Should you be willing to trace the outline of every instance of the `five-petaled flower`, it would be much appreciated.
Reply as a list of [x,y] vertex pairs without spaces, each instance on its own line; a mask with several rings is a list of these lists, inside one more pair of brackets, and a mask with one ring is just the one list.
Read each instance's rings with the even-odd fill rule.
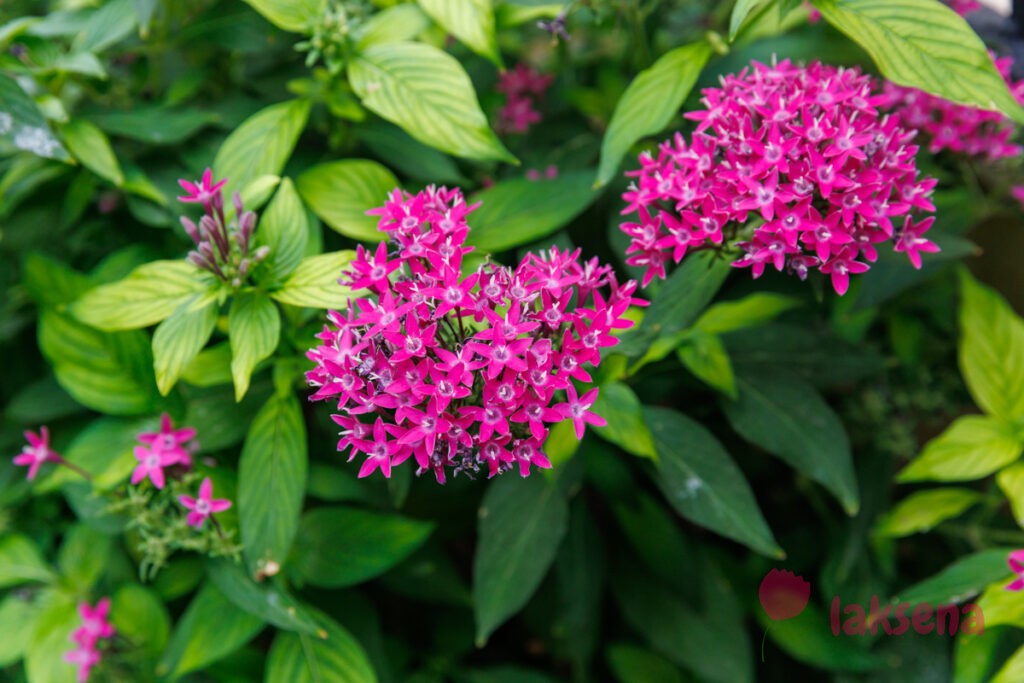
[[139,442],[155,451],[159,451],[175,458],[173,464],[181,463],[187,467],[191,466],[191,455],[185,444],[196,437],[196,428],[186,427],[179,429],[174,429],[173,423],[169,415],[165,413],[161,416],[160,431],[140,433],[137,438]]
[[22,452],[14,457],[13,461],[16,466],[28,466],[27,479],[32,481],[37,475],[40,467],[47,462],[61,462],[62,458],[49,447],[49,429],[45,426],[41,426],[38,434],[31,431],[25,431],[24,436],[28,444],[23,447]]
[[1017,578],[1006,586],[1004,590],[1013,591],[1019,591],[1024,589],[1024,549],[1020,549],[1009,553],[1007,560],[1009,566]]
[[189,510],[186,519],[187,524],[199,528],[215,513],[223,512],[232,506],[231,501],[226,499],[213,499],[213,485],[209,477],[205,477],[201,483],[197,498],[184,495],[179,496],[179,501],[181,505]]
[[220,193],[221,189],[227,182],[229,178],[224,178],[214,183],[211,169],[207,168],[203,174],[201,180],[193,182],[182,179],[178,180],[179,184],[187,194],[183,196],[176,198],[183,203],[200,203],[206,206],[212,205],[214,198]]

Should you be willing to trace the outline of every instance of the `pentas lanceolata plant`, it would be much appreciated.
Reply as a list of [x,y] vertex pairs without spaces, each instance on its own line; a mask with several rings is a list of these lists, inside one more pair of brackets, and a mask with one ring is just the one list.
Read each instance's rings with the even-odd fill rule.
[[177,198],[180,202],[200,204],[205,212],[197,224],[185,216],[180,218],[186,232],[193,241],[196,248],[188,254],[187,260],[198,267],[212,273],[218,278],[236,288],[243,284],[255,265],[264,260],[269,254],[270,248],[264,245],[253,250],[253,237],[258,219],[254,212],[244,210],[240,196],[236,191],[232,198],[236,217],[228,221],[225,213],[222,189],[228,178],[213,182],[212,170],[207,167],[200,181],[178,180],[186,194]]
[[935,211],[930,197],[937,181],[920,177],[916,164],[917,147],[911,143],[915,133],[900,127],[899,119],[878,112],[882,98],[872,93],[872,79],[855,68],[838,68],[817,63],[802,67],[787,60],[769,65],[759,63],[722,79],[721,87],[703,90],[703,109],[684,115],[698,124],[689,140],[680,134],[660,145],[657,156],[642,153],[639,170],[627,174],[637,179],[623,196],[628,204],[623,214],[638,214],[638,220],[620,226],[633,240],[627,251],[629,264],[645,267],[644,286],[655,277],[665,277],[667,261],[679,262],[689,251],[712,248],[724,251],[730,243],[740,250],[732,265],[750,269],[756,279],[770,266],[805,278],[812,268],[830,276],[836,293],[846,293],[850,275],[867,271],[881,243],[891,242],[919,268],[921,252],[936,252],[939,247],[924,237],[935,219],[916,215]]
[[108,619],[111,607],[111,599],[102,597],[94,607],[85,602],[79,604],[78,609],[81,625],[72,632],[71,639],[76,647],[65,654],[63,659],[77,667],[77,683],[86,683],[90,677],[93,668],[99,665],[103,657],[104,647],[115,634],[115,629]]
[[617,344],[613,331],[631,326],[624,313],[634,303],[635,281],[618,283],[611,267],[580,259],[580,252],[553,248],[541,255],[528,254],[515,269],[487,261],[470,273],[462,273],[463,257],[473,250],[465,244],[469,229],[466,217],[476,206],[467,205],[460,190],[430,187],[414,195],[395,190],[385,205],[368,213],[380,216],[379,227],[390,239],[371,250],[360,247],[341,281],[371,294],[353,301],[345,314],[332,310],[319,338],[324,342],[307,353],[316,366],[306,374],[309,383],[317,389],[310,399],[332,401],[339,413],[331,416],[342,429],[338,450],[365,457],[358,476],[364,477],[379,469],[385,476],[411,456],[421,473],[432,470],[439,483],[446,480],[447,472],[473,474],[484,468],[490,477],[515,468],[524,476],[534,467],[551,467],[543,448],[550,424],[571,418],[580,439],[587,424],[604,425],[604,420],[590,410],[598,390],[578,391],[574,383],[593,381],[585,366],[599,364],[601,348]]
[[[947,151],[986,159],[990,161],[1018,156],[1023,148],[1011,141],[1017,131],[1013,122],[1002,113],[958,104],[913,88],[908,88],[885,82],[881,106],[894,112],[905,128],[920,131],[930,153]],[[993,54],[994,63],[1018,102],[1024,103],[1024,81],[1014,82],[1011,76],[1013,57],[996,58]]]
[[506,95],[506,104],[499,110],[496,130],[519,134],[526,133],[532,125],[539,123],[542,119],[542,114],[534,107],[540,102],[553,81],[553,75],[539,73],[521,62],[512,70],[503,72],[500,76],[496,89]]

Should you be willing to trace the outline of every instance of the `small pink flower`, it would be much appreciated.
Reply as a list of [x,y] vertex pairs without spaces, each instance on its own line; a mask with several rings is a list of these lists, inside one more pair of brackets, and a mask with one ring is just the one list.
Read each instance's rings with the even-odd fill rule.
[[139,433],[138,437],[139,442],[149,447],[153,451],[173,456],[174,460],[170,464],[182,464],[187,467],[191,467],[191,455],[184,445],[196,436],[196,429],[188,427],[175,430],[168,414],[164,413],[161,418],[161,427],[159,432],[153,432]]
[[87,683],[93,668],[98,665],[101,659],[100,653],[96,650],[90,647],[81,646],[64,654],[64,660],[76,666],[78,670],[76,678],[77,683]]
[[1022,209],[1024,209],[1024,185],[1018,185],[1011,188],[1010,193],[1013,198],[1016,199],[1021,206]]
[[227,510],[232,506],[231,500],[223,499],[212,499],[213,487],[211,480],[207,476],[200,485],[198,499],[183,495],[179,497],[179,502],[186,508],[190,510],[186,519],[188,524],[197,528],[201,528],[207,519],[213,514]]
[[142,446],[136,446],[133,453],[139,462],[131,475],[131,484],[136,485],[148,477],[157,489],[162,489],[165,485],[165,476],[163,468],[176,464],[178,460],[175,454]]
[[221,189],[226,183],[228,179],[224,178],[214,183],[211,169],[207,168],[204,172],[201,180],[193,183],[183,179],[178,180],[179,185],[188,193],[184,196],[177,197],[178,201],[185,203],[201,203],[205,206],[211,205],[215,197],[220,193]]
[[605,419],[589,410],[597,398],[598,392],[597,388],[592,389],[581,397],[578,397],[574,386],[570,384],[566,389],[568,402],[556,405],[553,409],[558,410],[563,419],[571,419],[578,439],[582,439],[585,429],[585,423],[597,426],[605,426],[607,423]]
[[49,432],[47,426],[42,426],[37,434],[31,431],[25,431],[24,436],[28,443],[22,450],[20,454],[15,456],[13,460],[14,464],[20,466],[28,466],[27,480],[34,480],[42,464],[48,462],[61,462],[61,457],[49,447]]
[[961,16],[965,16],[970,13],[974,12],[982,8],[982,4],[976,0],[948,0],[948,4],[955,12]]
[[108,619],[112,601],[108,598],[102,598],[94,607],[85,602],[79,603],[78,610],[82,623],[71,635],[71,639],[78,647],[64,654],[64,660],[78,667],[77,678],[78,683],[86,683],[90,677],[91,671],[100,662],[102,657],[100,652],[97,648],[100,640],[112,638],[116,631]]
[[1024,549],[1012,551],[1008,556],[1008,564],[1011,570],[1017,575],[1016,579],[1005,587],[1005,590],[1017,592],[1024,589]]

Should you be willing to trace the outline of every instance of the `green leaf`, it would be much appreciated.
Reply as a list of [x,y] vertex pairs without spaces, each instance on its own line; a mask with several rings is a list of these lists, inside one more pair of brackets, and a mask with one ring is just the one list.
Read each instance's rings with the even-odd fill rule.
[[758,292],[736,300],[719,302],[709,307],[693,324],[696,329],[713,334],[723,334],[737,330],[761,325],[770,321],[782,313],[800,305],[800,301],[792,297],[768,292]]
[[115,283],[99,286],[87,292],[70,307],[70,311],[78,320],[98,329],[108,331],[135,329],[152,325],[167,318],[196,294],[208,290],[212,282],[196,267],[182,260],[164,260],[151,262],[138,267],[125,278]]
[[353,89],[367,108],[404,129],[415,138],[444,152],[471,159],[517,162],[493,133],[478,103],[471,81],[459,62],[441,50],[422,43],[393,43],[372,46],[348,64],[348,74]]
[[55,576],[51,568],[47,565],[37,547],[28,537],[21,534],[9,534],[0,540],[0,589],[25,583],[48,583],[54,580]]
[[1009,502],[1018,525],[1024,528],[1024,463],[1016,463],[1004,469],[996,476],[997,483]]
[[272,355],[277,348],[280,332],[280,316],[277,308],[267,296],[258,292],[236,294],[231,306],[229,317],[230,342],[232,354],[231,369],[235,387],[235,401],[240,401],[248,390],[251,374],[256,365]]
[[360,31],[356,35],[358,50],[364,50],[374,45],[412,40],[430,26],[430,20],[418,6],[412,3],[395,5],[382,10],[370,16],[356,29]]
[[977,492],[962,488],[947,487],[922,491],[913,494],[901,501],[879,521],[877,530],[881,535],[892,537],[900,537],[930,530],[941,522],[958,516],[980,501],[981,497]]
[[[137,435],[142,432],[158,431],[158,419],[152,416],[143,418],[126,418],[104,417],[95,420],[79,432],[62,454],[64,459],[93,475],[92,486],[102,491],[107,490],[123,482],[137,464],[132,450],[138,444]],[[68,483],[82,481],[81,476],[66,467],[55,467],[51,474],[37,484],[36,492],[43,493],[52,491]]]
[[134,650],[155,658],[162,653],[168,642],[170,630],[170,619],[166,608],[159,595],[152,590],[137,584],[126,584],[117,589],[112,598],[111,619],[119,637],[125,638]]
[[783,459],[799,471],[822,484],[833,493],[851,516],[859,509],[859,500],[848,438],[840,420],[813,387],[787,374],[779,372],[751,373],[738,376],[739,399],[735,401],[723,401],[724,412],[733,428],[748,441]]
[[990,683],[1016,683],[1024,679],[1024,646],[1022,646],[1006,661],[993,678],[990,679]]
[[48,590],[37,596],[38,613],[34,622],[25,658],[25,671],[28,681],[35,683],[72,683],[76,681],[75,668],[55,654],[71,649],[71,632],[82,624],[73,597],[67,593]]
[[[377,120],[361,125],[355,132],[356,136],[383,162],[400,173],[411,178],[428,182],[462,185],[468,182],[451,157],[418,141],[400,128],[381,120]],[[399,5],[392,9],[410,8],[418,10],[414,5]]]
[[41,305],[57,306],[72,302],[93,286],[93,281],[88,277],[47,255],[37,252],[32,252],[25,257],[23,276],[24,284],[35,301]]
[[953,660],[952,683],[988,683],[998,663],[1002,661],[1007,637],[1011,635],[1011,629],[998,628],[988,629],[983,633],[973,634],[961,632],[957,635],[954,648]]
[[197,295],[193,300],[182,305],[169,317],[158,325],[154,333],[152,343],[155,373],[158,389],[162,395],[167,395],[184,371],[204,347],[212,334],[218,317],[218,305],[211,297]]
[[238,470],[238,512],[246,560],[252,573],[273,575],[287,557],[298,525],[306,482],[307,464],[306,432],[299,403],[294,396],[273,395],[253,420],[243,447]]
[[291,683],[376,683],[377,679],[363,646],[347,630],[325,615],[317,613],[315,618],[327,635],[323,638],[315,638],[307,635],[282,632],[277,634],[271,647],[266,663],[265,683],[276,683],[284,681]]
[[137,25],[137,15],[135,9],[134,0],[110,0],[91,12],[81,29],[75,32],[72,51],[99,53],[124,39],[134,31]]
[[229,179],[224,191],[229,195],[234,190],[243,190],[256,178],[266,175],[280,175],[301,133],[305,127],[311,105],[308,100],[298,99],[272,105],[261,110],[247,119],[228,136],[218,151],[213,166],[215,178]]
[[326,0],[243,0],[276,26],[286,31],[297,33],[310,33],[325,11]]
[[121,186],[124,181],[124,176],[110,143],[105,134],[93,123],[80,119],[74,119],[63,127],[61,131],[65,142],[72,155],[85,167],[117,186]]
[[182,379],[193,386],[202,387],[212,387],[232,382],[231,364],[232,356],[229,342],[225,341],[214,345],[200,352],[182,374]]
[[262,620],[238,608],[223,596],[217,588],[208,583],[197,593],[176,625],[167,648],[157,666],[157,674],[173,681],[190,672],[199,670],[237,650],[254,637],[265,626]]
[[95,330],[52,310],[46,309],[40,312],[38,328],[38,342],[41,351],[53,368],[57,381],[74,399],[83,405],[101,412],[112,414],[137,414],[149,412],[155,405],[157,394],[152,367],[152,358],[148,336],[140,331],[106,333]]
[[4,74],[0,73],[0,102],[3,102],[3,112],[0,116],[0,140],[11,144],[14,148],[32,153],[40,157],[66,160],[70,158],[67,151],[50,129],[44,117],[32,99],[22,89],[16,81]]
[[729,356],[719,337],[713,334],[697,331],[687,335],[685,340],[677,350],[677,355],[682,364],[697,377],[713,388],[733,399],[737,398],[735,379]]
[[[984,625],[986,630],[1001,625],[1009,625],[1018,628],[1024,628],[1024,602],[1020,598],[1019,592],[1006,590],[1006,586],[1010,584],[1012,580],[1004,579],[988,586],[976,603],[984,617]],[[1007,567],[1004,576],[1009,575],[1012,571]]]
[[524,178],[501,181],[490,187],[474,194],[468,201],[483,203],[469,218],[472,227],[466,241],[484,251],[495,252],[530,243],[550,235],[565,226],[588,207],[600,195],[592,187],[592,171],[562,173],[554,179],[534,181]]
[[960,558],[936,574],[896,594],[893,598],[911,605],[922,603],[936,604],[958,604],[970,599],[980,593],[986,586],[1005,577],[1008,572],[1007,557],[1013,548],[1000,548],[980,551]]
[[618,102],[602,142],[596,185],[604,185],[615,175],[622,160],[633,144],[643,137],[661,132],[678,112],[711,54],[711,48],[707,43],[702,42],[680,47],[667,52],[650,67],[639,74],[630,84]]
[[0,639],[0,667],[7,667],[14,664],[23,657],[27,650],[33,633],[35,621],[40,611],[38,603],[29,596],[22,595],[17,592],[9,592],[0,603],[0,633],[4,633],[4,638]]
[[762,609],[754,610],[759,622],[768,637],[773,641],[787,654],[798,661],[827,671],[868,672],[880,668],[883,662],[859,643],[859,639],[842,636],[836,638],[828,627],[829,617],[812,602],[796,617],[778,621],[772,621]]
[[899,473],[897,479],[902,482],[921,481],[963,481],[984,477],[1015,461],[1020,455],[1024,444],[1016,430],[997,419],[986,416],[970,415],[958,418],[941,434],[927,443],[920,456]]
[[491,0],[418,0],[419,6],[445,30],[478,54],[492,61],[500,68],[502,63],[495,36],[495,21]]
[[207,561],[207,574],[212,582],[228,600],[238,607],[281,629],[307,634],[319,634],[322,630],[312,618],[305,607],[279,588],[267,582],[255,583],[245,572],[243,568],[228,557]]
[[309,239],[309,229],[305,207],[291,180],[286,178],[281,181],[272,201],[266,208],[260,218],[256,239],[258,243],[269,246],[270,250],[269,261],[272,265],[274,279],[284,278],[293,271],[303,258]]
[[355,240],[375,243],[386,239],[386,235],[377,230],[378,217],[366,215],[366,211],[383,205],[391,191],[399,186],[399,182],[389,170],[375,161],[356,159],[348,159],[314,166],[303,172],[296,180],[299,193],[314,212],[332,229]]
[[426,541],[433,529],[433,524],[399,516],[381,514],[350,507],[322,507],[308,512],[302,517],[289,565],[297,580],[321,587],[335,588],[358,584],[376,577],[407,558]]
[[78,523],[71,527],[66,534],[59,550],[57,564],[64,579],[78,592],[86,594],[100,577],[109,560],[113,545],[113,537],[99,532],[83,523]]
[[656,482],[668,501],[678,513],[690,521],[748,546],[758,552],[773,557],[784,556],[766,523],[748,483],[725,449],[713,435],[698,423],[677,412],[662,408],[644,407],[644,419],[653,437],[658,456]]
[[729,32],[729,41],[734,41],[744,22],[755,8],[766,0],[737,0],[730,15]]
[[640,401],[630,387],[622,382],[614,381],[601,386],[596,399],[590,411],[604,418],[609,423],[605,426],[597,426],[591,427],[600,437],[621,447],[632,454],[657,460],[657,455],[651,434],[644,422]]
[[315,308],[344,309],[354,293],[349,288],[338,283],[342,270],[355,256],[354,251],[337,251],[309,257],[303,260],[279,289],[271,294],[272,298],[284,304]]
[[948,7],[930,0],[813,0],[826,20],[866,50],[887,79],[900,85],[918,88],[951,101],[990,110],[999,110],[1019,122],[1024,121],[1024,110],[1016,101],[994,65],[985,45],[962,17]]
[[992,289],[979,283],[965,271],[961,271],[961,288],[963,299],[960,314],[961,343],[959,353],[960,366],[969,390],[977,403],[989,414],[1011,420],[1024,417],[1024,322],[1013,311],[1004,299]]
[[473,562],[473,589],[477,644],[482,647],[494,630],[525,605],[536,590],[554,560],[568,525],[568,506],[557,486],[539,476],[524,478],[505,476],[492,482],[484,496],[478,514],[478,528],[479,540]]
[[685,683],[682,674],[671,662],[652,652],[636,646],[624,644],[614,644],[607,649],[606,656],[610,668],[620,683]]
[[108,134],[142,142],[151,145],[177,145],[193,137],[204,128],[220,121],[220,116],[214,113],[190,108],[174,109],[161,105],[144,105],[140,103],[128,111],[101,110],[90,111],[84,116]]

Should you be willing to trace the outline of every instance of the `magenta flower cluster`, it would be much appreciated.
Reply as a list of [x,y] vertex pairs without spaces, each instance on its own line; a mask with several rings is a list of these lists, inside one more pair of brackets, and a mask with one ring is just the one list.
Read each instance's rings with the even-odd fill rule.
[[485,467],[489,477],[517,467],[525,477],[532,467],[551,467],[543,448],[549,424],[571,418],[580,439],[586,424],[602,425],[605,421],[590,410],[597,396],[596,388],[579,395],[572,381],[592,382],[586,366],[599,364],[601,348],[618,343],[612,331],[632,326],[623,314],[634,303],[635,281],[619,284],[611,268],[594,259],[582,261],[579,252],[553,248],[541,256],[529,254],[515,269],[487,261],[465,276],[462,258],[473,249],[465,244],[469,229],[466,217],[476,206],[468,206],[459,190],[431,187],[414,195],[395,190],[383,207],[371,211],[390,240],[371,251],[361,247],[343,275],[343,283],[372,293],[351,303],[346,314],[332,311],[319,338],[324,342],[306,354],[316,365],[306,376],[316,390],[310,399],[334,401],[339,414],[331,416],[343,429],[337,449],[366,457],[358,474],[365,477],[378,469],[387,477],[393,468],[412,456],[420,473],[431,470],[442,484],[448,470],[473,474]]
[[82,624],[72,632],[71,639],[77,647],[64,654],[64,659],[77,667],[77,683],[86,683],[90,677],[92,669],[98,665],[102,659],[101,644],[114,636],[115,629],[108,619],[111,606],[110,598],[102,598],[94,607],[85,602],[79,604],[78,611]]
[[637,220],[620,226],[631,239],[627,263],[645,268],[644,285],[656,276],[664,278],[667,261],[679,262],[689,251],[719,247],[734,240],[741,253],[732,265],[749,268],[756,278],[769,266],[805,277],[812,268],[829,275],[837,293],[846,293],[850,275],[864,272],[877,257],[878,244],[890,241],[919,268],[921,252],[937,251],[938,247],[924,237],[934,218],[914,219],[914,213],[935,211],[930,196],[937,181],[919,176],[913,132],[901,128],[898,118],[882,115],[877,108],[882,98],[872,93],[872,80],[858,70],[812,63],[804,68],[787,60],[771,65],[759,64],[723,79],[720,87],[703,90],[703,109],[684,115],[698,124],[689,141],[680,134],[660,145],[657,155],[641,154],[640,169],[629,174],[637,179],[623,196],[628,204],[623,214],[638,214]]
[[[1023,148],[1011,141],[1016,133],[1016,127],[1010,119],[1001,113],[958,104],[913,88],[902,87],[886,81],[883,91],[885,99],[881,105],[893,111],[899,118],[903,126],[920,132],[931,153],[946,151],[992,160],[1019,156]],[[997,58],[993,57],[994,63],[1018,102],[1024,103],[1024,81],[1013,82],[1011,75],[1012,57]]]
[[527,132],[529,128],[542,120],[541,114],[535,107],[543,98],[544,94],[554,80],[551,74],[541,74],[521,62],[513,70],[503,72],[500,76],[496,89],[506,95],[506,103],[499,111],[496,127],[499,131],[522,134]]
[[187,445],[196,435],[196,430],[190,427],[175,429],[169,416],[165,413],[161,418],[161,427],[159,432],[140,433],[137,437],[141,445],[134,447],[134,454],[138,462],[131,476],[131,483],[135,485],[148,478],[157,489],[163,489],[167,480],[163,469],[178,465],[187,470],[192,467],[192,457]]

